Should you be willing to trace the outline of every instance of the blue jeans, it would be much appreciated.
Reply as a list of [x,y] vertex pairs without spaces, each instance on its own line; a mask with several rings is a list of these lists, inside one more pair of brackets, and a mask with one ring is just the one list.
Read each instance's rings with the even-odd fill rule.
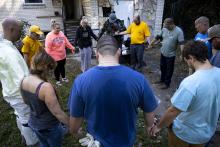
[[130,46],[131,54],[130,59],[131,57],[131,65],[134,70],[137,65],[138,70],[139,69],[141,69],[143,65],[143,61],[144,49],[145,48],[144,44],[131,44]]
[[88,70],[91,65],[91,61],[92,49],[91,47],[87,47],[80,49],[81,61],[81,70],[84,72]]
[[41,147],[61,147],[62,145],[62,140],[64,135],[64,131],[65,131],[61,124],[59,124],[54,127],[49,129],[39,130],[35,130],[37,129],[32,128],[33,130],[36,134],[40,142]]

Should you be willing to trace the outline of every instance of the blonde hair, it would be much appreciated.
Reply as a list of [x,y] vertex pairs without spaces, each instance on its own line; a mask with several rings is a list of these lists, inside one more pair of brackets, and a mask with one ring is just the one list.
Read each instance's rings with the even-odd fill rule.
[[52,30],[56,25],[59,25],[60,27],[60,23],[55,20],[56,19],[51,19],[51,26]]
[[80,25],[84,24],[82,23],[88,24],[88,21],[86,17],[84,16],[83,16],[80,22]]

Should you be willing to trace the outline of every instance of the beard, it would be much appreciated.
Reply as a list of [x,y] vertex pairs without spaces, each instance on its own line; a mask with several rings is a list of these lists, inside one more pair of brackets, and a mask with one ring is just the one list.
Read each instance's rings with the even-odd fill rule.
[[135,22],[136,25],[139,25],[140,24],[140,20],[139,22]]

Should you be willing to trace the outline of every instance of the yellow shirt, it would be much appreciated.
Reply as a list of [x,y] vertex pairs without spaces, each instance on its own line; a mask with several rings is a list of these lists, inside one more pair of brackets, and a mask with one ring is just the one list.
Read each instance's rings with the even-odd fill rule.
[[149,37],[151,35],[148,25],[144,22],[143,21],[138,25],[137,25],[134,23],[131,24],[126,31],[129,34],[131,34],[131,44],[143,44],[145,41],[145,37]]
[[23,44],[22,50],[21,50],[23,54],[28,54],[28,61],[30,65],[30,63],[32,58],[39,50],[39,49],[42,45],[38,40],[34,40],[28,36],[27,36],[22,40]]

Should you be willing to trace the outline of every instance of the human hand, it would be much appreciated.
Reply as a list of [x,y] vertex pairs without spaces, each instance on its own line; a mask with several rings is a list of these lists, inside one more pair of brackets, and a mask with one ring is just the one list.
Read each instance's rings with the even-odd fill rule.
[[120,34],[118,30],[116,33],[115,31],[115,35],[119,35]]
[[71,53],[74,54],[75,52],[75,48],[73,48],[72,50],[71,48]]
[[153,46],[154,45],[150,44],[149,43],[148,48],[152,48]]
[[161,127],[160,129],[157,125],[153,125],[150,130],[149,134],[151,135],[149,136],[156,137],[157,136],[161,129]]

